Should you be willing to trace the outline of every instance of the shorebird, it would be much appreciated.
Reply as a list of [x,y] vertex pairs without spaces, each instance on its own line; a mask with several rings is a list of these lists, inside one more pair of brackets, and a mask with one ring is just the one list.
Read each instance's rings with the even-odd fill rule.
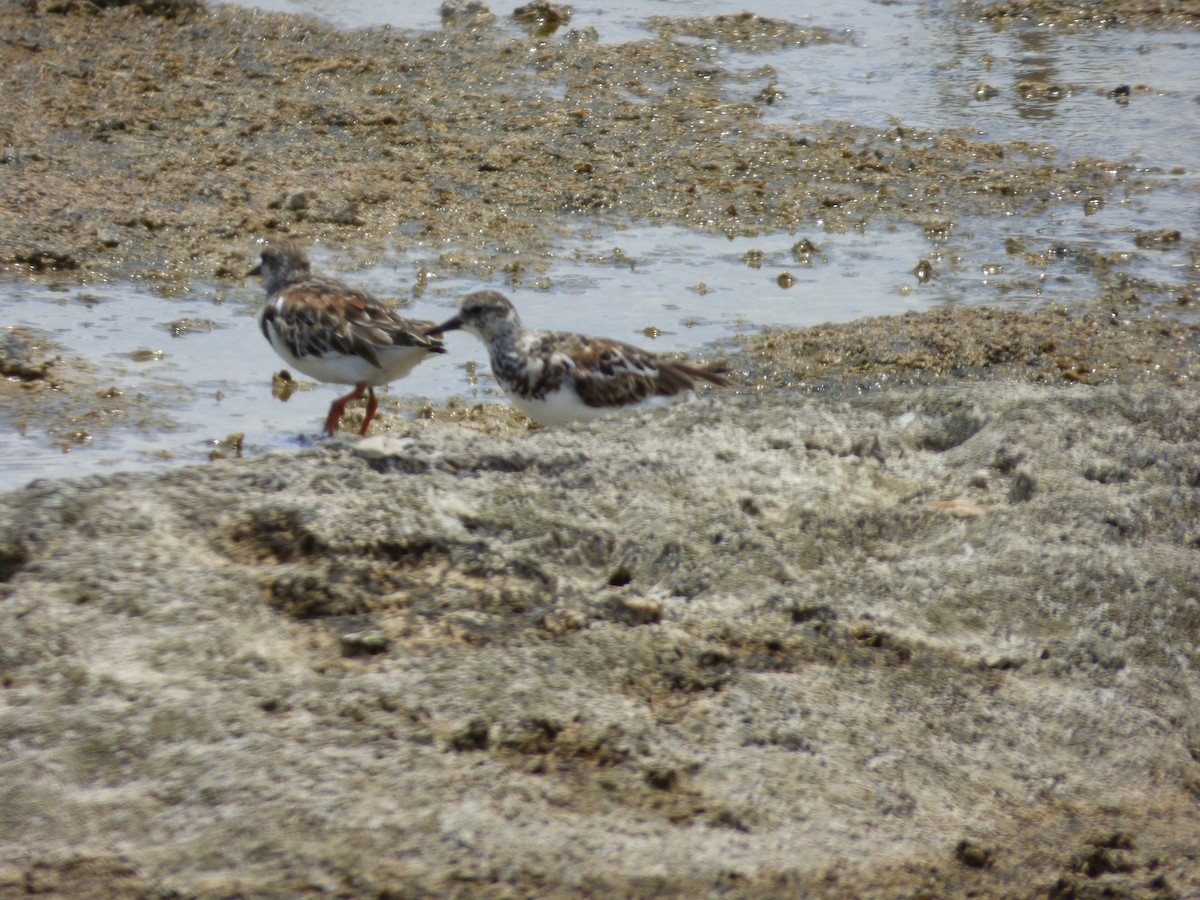
[[354,390],[332,402],[323,431],[333,436],[349,401],[368,396],[366,413],[359,434],[365,435],[379,405],[373,389],[404,377],[427,356],[446,352],[441,341],[426,336],[432,322],[406,319],[370,294],[334,279],[313,275],[306,253],[293,240],[275,239],[262,251],[260,264],[247,274],[263,276],[267,298],[259,319],[261,330],[278,355],[298,371],[321,382],[354,385]]
[[478,337],[487,348],[493,373],[513,404],[537,424],[550,425],[593,420],[618,410],[666,404],[694,390],[699,380],[723,387],[729,383],[721,376],[729,371],[724,360],[700,366],[666,362],[639,348],[612,340],[567,332],[537,331],[525,329],[512,303],[498,291],[486,290],[469,294],[461,299],[457,315],[425,333],[432,337],[458,328]]

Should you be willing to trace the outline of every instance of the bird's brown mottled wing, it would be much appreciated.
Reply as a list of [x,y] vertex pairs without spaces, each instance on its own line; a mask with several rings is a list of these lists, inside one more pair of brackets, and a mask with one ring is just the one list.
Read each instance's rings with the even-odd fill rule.
[[283,294],[282,311],[275,302],[269,302],[263,318],[264,334],[269,321],[296,357],[323,356],[330,354],[357,355],[379,368],[378,350],[394,347],[423,347],[434,353],[445,352],[442,342],[425,336],[424,331],[434,326],[432,322],[405,319],[371,295],[339,282],[325,279],[311,279],[290,286]]
[[[653,354],[628,344],[583,336],[571,336],[573,340],[564,341],[564,335],[551,335],[545,342],[549,364],[553,364],[555,356],[568,358],[572,365],[561,359],[564,370],[568,369],[580,397],[587,405],[595,407],[616,407],[637,403],[652,396],[672,396],[692,389],[698,378],[724,387],[726,383],[712,367],[696,367],[659,361]],[[551,340],[558,342],[557,354],[548,352]]]

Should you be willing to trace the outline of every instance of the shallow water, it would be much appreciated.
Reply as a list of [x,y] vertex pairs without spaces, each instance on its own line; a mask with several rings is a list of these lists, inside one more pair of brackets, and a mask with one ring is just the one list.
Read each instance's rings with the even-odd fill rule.
[[[833,7],[823,4],[619,0],[575,4],[570,29],[595,28],[602,43],[648,39],[643,23],[651,16],[695,16],[752,11],[849,34],[854,42],[809,46],[766,54],[724,53],[732,70],[772,69],[782,97],[765,111],[768,120],[784,127],[808,121],[840,120],[871,127],[967,128],[985,139],[1049,144],[1067,157],[1098,157],[1135,163],[1170,185],[1146,196],[1110,197],[1101,210],[1056,206],[1039,217],[962,219],[952,233],[934,241],[912,225],[874,222],[861,232],[827,233],[819,221],[802,231],[728,240],[670,227],[636,226],[621,231],[575,216],[545,275],[514,284],[492,283],[511,295],[529,325],[597,333],[663,350],[704,354],[706,346],[766,325],[802,326],[960,303],[1069,304],[1091,299],[1097,292],[1087,253],[1117,257],[1129,277],[1171,286],[1195,283],[1196,271],[1186,249],[1138,251],[1135,234],[1170,227],[1192,236],[1200,227],[1200,34],[1126,31],[1059,32],[1028,27],[999,31],[961,16],[926,17],[919,6],[858,0]],[[339,387],[321,386],[282,403],[271,395],[271,374],[281,366],[262,339],[254,319],[262,292],[257,281],[243,286],[194,285],[188,292],[166,295],[143,283],[63,289],[0,283],[5,325],[22,324],[52,337],[68,354],[86,359],[122,390],[166,395],[174,429],[150,433],[120,424],[64,455],[36,433],[18,436],[0,417],[0,488],[12,488],[36,477],[169,465],[206,459],[216,440],[243,431],[246,454],[298,446],[312,439]],[[408,302],[410,315],[439,320],[450,315],[458,295],[484,285],[466,278],[434,278],[417,290],[419,269],[432,268],[445,249],[397,239],[396,254],[376,268],[350,272],[317,247],[314,263],[382,296]],[[431,400],[496,398],[481,347],[471,337],[450,335],[450,354],[423,364],[392,392]],[[379,0],[267,0],[260,8],[314,15],[342,28],[440,29],[436,3],[396,4]],[[1057,99],[1026,99],[1017,86],[1030,80],[1058,85]],[[209,319],[214,327],[173,338],[167,323],[182,318]],[[934,278],[920,285],[912,271],[922,258],[932,262]],[[757,93],[762,80],[732,81],[730,91]],[[163,350],[161,358],[134,363],[131,352]],[[1129,84],[1130,103],[1117,103],[1108,92]],[[805,239],[818,251],[798,259],[792,248]],[[977,99],[979,83],[997,91],[990,99]],[[466,371],[473,361],[482,375],[476,383]]]
[[[1157,33],[1135,30],[1055,30],[1031,26],[999,30],[961,14],[926,16],[920,4],[854,0],[836,4],[782,0],[608,0],[568,3],[574,14],[563,31],[594,28],[602,44],[651,39],[644,25],[652,17],[702,17],[746,12],[818,27],[851,38],[851,43],[813,44],[772,53],[726,52],[725,59],[733,70],[772,67],[784,96],[768,108],[768,121],[840,120],[871,127],[899,120],[909,127],[936,129],[969,127],[988,140],[1046,142],[1074,157],[1091,155],[1164,167],[1182,166],[1196,177],[1200,131],[1200,34],[1180,32]],[[439,2],[399,4],[383,0],[260,0],[241,4],[265,10],[305,14],[344,29],[386,26],[401,30],[440,30]],[[1015,87],[1025,81],[1041,81],[1063,88],[1058,99],[1026,99]],[[521,28],[504,17],[519,2],[489,4],[500,24],[518,35]],[[1143,87],[1128,104],[1117,104],[1107,93],[1120,86]],[[1000,91],[993,99],[976,100],[975,86],[985,82]]]

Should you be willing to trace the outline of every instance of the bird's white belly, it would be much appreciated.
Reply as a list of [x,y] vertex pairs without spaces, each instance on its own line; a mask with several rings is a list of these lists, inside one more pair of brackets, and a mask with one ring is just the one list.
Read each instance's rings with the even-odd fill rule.
[[570,379],[564,380],[561,390],[547,394],[544,399],[529,399],[510,393],[509,397],[513,405],[538,424],[549,426],[566,424],[572,422],[591,422],[611,414],[627,410],[642,409],[668,405],[674,398],[655,396],[647,398],[638,402],[620,406],[589,406],[579,397]]
[[429,351],[420,347],[408,347],[376,348],[382,368],[374,366],[367,360],[355,355],[330,354],[323,356],[311,356],[297,357],[290,350],[285,342],[279,339],[274,330],[269,328],[270,342],[277,353],[288,365],[304,375],[322,382],[351,385],[362,383],[372,386],[381,386],[406,376]]

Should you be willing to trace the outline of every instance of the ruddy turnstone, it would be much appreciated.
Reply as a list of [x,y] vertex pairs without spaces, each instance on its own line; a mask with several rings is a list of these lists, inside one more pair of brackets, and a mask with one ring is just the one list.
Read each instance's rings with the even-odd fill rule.
[[247,274],[263,276],[267,299],[259,318],[261,330],[279,356],[299,372],[323,382],[354,385],[354,390],[332,402],[324,427],[325,435],[335,434],[347,402],[367,396],[369,401],[359,434],[365,435],[379,404],[373,389],[404,377],[427,356],[445,352],[442,342],[424,334],[434,323],[403,318],[377,298],[337,280],[312,275],[307,255],[295,242],[285,239],[274,240],[261,252],[261,263]]
[[722,375],[729,370],[724,361],[695,366],[658,360],[653,354],[625,343],[568,332],[533,331],[525,329],[512,303],[499,292],[487,290],[470,293],[460,301],[458,315],[426,332],[429,337],[460,328],[478,337],[487,347],[493,373],[514,405],[532,420],[545,426],[577,421],[591,421],[620,409],[662,405],[694,390],[697,380],[728,387]]

